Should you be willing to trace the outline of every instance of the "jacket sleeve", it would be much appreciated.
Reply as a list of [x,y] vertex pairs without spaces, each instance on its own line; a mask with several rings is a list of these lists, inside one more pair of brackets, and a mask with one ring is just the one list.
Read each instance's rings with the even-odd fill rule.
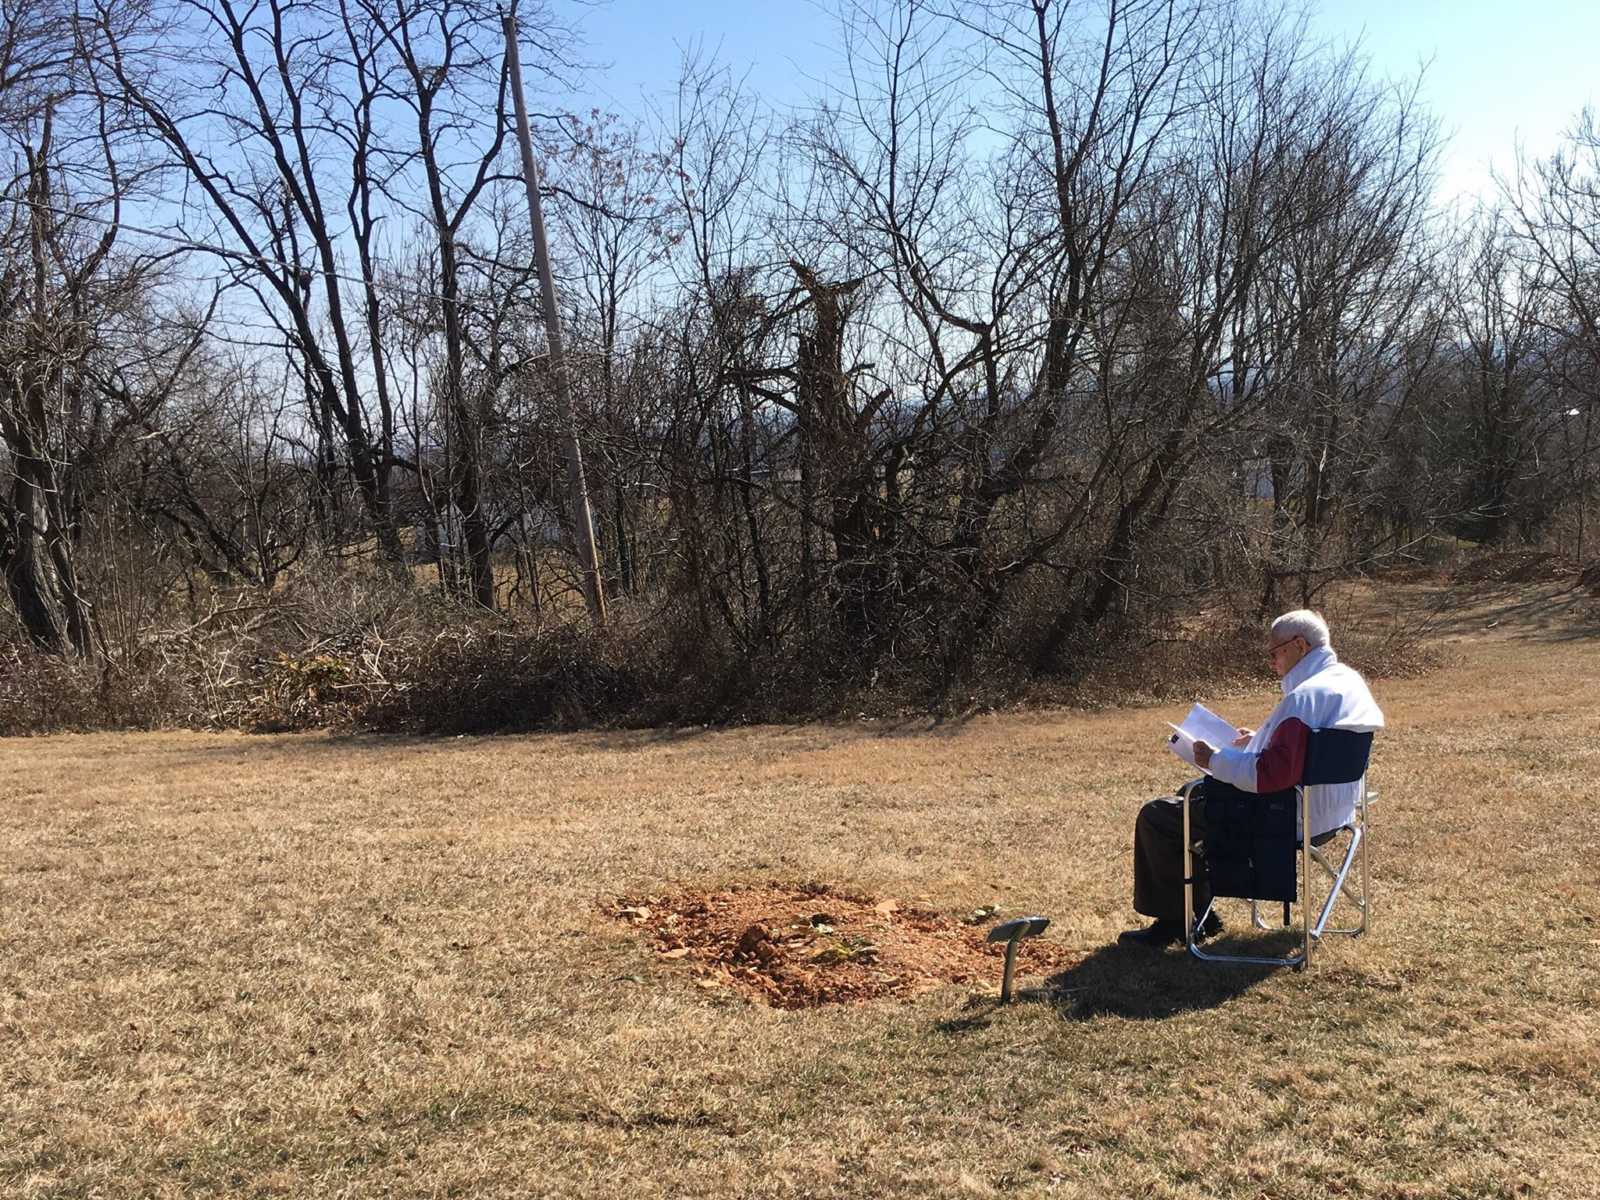
[[1214,753],[1209,766],[1210,773],[1220,781],[1249,792],[1266,793],[1284,790],[1299,783],[1303,773],[1309,730],[1298,718],[1287,718],[1275,726],[1267,745],[1257,754],[1245,749],[1221,748]]
[[1275,727],[1268,744],[1259,755],[1256,767],[1258,790],[1263,793],[1280,791],[1298,785],[1302,779],[1310,729],[1298,718],[1288,718]]

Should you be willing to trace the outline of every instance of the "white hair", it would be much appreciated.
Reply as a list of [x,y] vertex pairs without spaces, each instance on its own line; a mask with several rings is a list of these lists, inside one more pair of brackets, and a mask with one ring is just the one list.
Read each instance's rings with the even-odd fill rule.
[[1330,645],[1330,631],[1326,621],[1318,612],[1302,609],[1288,612],[1277,617],[1270,625],[1270,641],[1277,643],[1298,637],[1303,639],[1309,648],[1314,649]]

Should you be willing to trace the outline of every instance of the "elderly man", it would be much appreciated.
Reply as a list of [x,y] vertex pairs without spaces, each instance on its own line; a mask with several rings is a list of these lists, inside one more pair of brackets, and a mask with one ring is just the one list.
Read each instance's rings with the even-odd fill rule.
[[[1231,747],[1215,748],[1203,742],[1195,743],[1195,761],[1213,777],[1245,791],[1265,794],[1293,787],[1301,781],[1310,731],[1331,728],[1372,731],[1383,727],[1384,717],[1361,676],[1336,658],[1326,621],[1314,611],[1298,610],[1277,617],[1270,626],[1266,650],[1284,696],[1258,730],[1241,729]],[[1121,934],[1121,942],[1157,947],[1183,941],[1182,798],[1164,797],[1145,803],[1136,822],[1134,856],[1134,908],[1155,919],[1153,925]],[[1354,819],[1360,784],[1310,787],[1312,837],[1340,827]],[[1204,912],[1211,899],[1202,861],[1196,858],[1196,912]],[[1191,812],[1191,832],[1197,839],[1203,837],[1202,807],[1197,805]],[[1222,925],[1213,913],[1198,934],[1211,937]]]

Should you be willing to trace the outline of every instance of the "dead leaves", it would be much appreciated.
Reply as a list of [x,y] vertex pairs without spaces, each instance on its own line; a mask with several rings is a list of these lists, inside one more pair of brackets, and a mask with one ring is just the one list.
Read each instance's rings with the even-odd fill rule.
[[[696,986],[708,992],[722,990],[785,1009],[892,996],[909,997],[946,985],[999,975],[998,957],[975,926],[999,912],[996,905],[985,905],[960,921],[919,904],[906,906],[896,898],[880,899],[838,891],[816,882],[801,885],[751,884],[716,892],[640,897],[618,901],[605,911],[648,935],[657,961],[690,966]],[[1037,970],[1065,963],[1064,947],[1037,943],[1024,951],[1026,961]]]

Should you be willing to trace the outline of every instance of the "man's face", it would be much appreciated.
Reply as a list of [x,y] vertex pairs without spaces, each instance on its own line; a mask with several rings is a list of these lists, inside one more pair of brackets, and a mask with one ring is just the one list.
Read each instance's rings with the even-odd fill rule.
[[1308,645],[1301,636],[1293,636],[1273,641],[1269,632],[1267,647],[1268,656],[1274,671],[1279,678],[1283,677],[1308,653]]

